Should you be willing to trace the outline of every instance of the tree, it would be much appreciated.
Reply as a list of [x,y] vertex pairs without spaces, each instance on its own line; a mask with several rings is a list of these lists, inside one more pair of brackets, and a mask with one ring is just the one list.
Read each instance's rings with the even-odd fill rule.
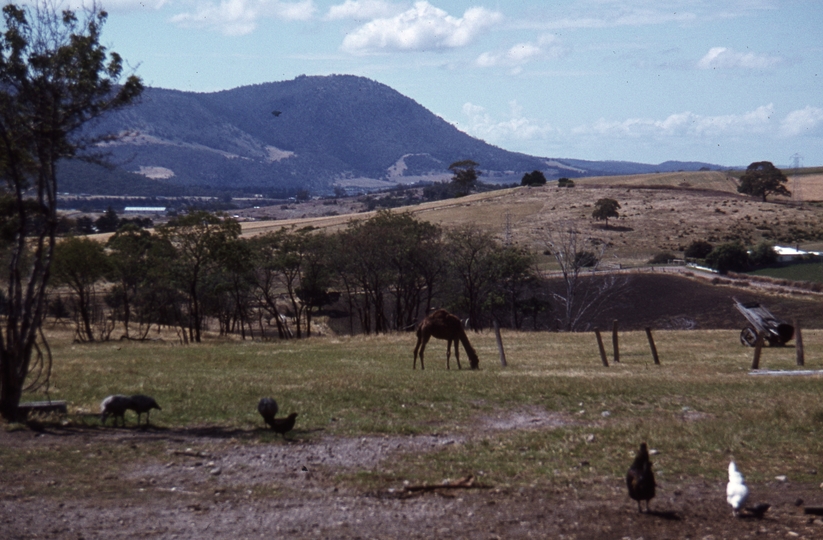
[[106,212],[95,221],[95,226],[98,233],[109,233],[116,232],[120,225],[120,219],[115,210],[111,207],[109,207]]
[[132,224],[126,224],[108,240],[107,245],[110,251],[109,256],[109,280],[114,284],[107,301],[121,309],[126,337],[129,337],[129,329],[134,303],[139,294],[146,284],[146,280],[156,263],[151,257],[153,244],[157,241],[149,232]]
[[768,266],[774,264],[778,261],[778,255],[774,248],[773,244],[767,241],[761,241],[752,251],[750,258],[751,264],[755,266]]
[[463,160],[452,163],[448,168],[454,173],[451,184],[457,197],[468,195],[474,187],[481,172],[475,169],[479,164],[471,160]]
[[170,243],[176,249],[176,257],[171,262],[171,273],[179,289],[187,298],[189,310],[189,339],[200,343],[203,318],[201,303],[204,292],[203,287],[205,275],[219,264],[219,258],[226,243],[237,238],[241,232],[238,221],[202,211],[197,211],[173,219],[157,229],[161,239]]
[[108,261],[102,243],[83,237],[71,237],[64,240],[57,245],[54,252],[53,275],[55,284],[67,286],[71,290],[76,324],[76,336],[79,341],[96,341],[92,325],[97,320],[98,308],[96,301],[95,285],[106,276],[109,271]]
[[592,214],[592,217],[597,220],[606,220],[606,227],[608,227],[608,218],[619,218],[619,214],[617,210],[621,208],[619,204],[616,200],[609,198],[602,198],[596,201],[594,210]]
[[705,259],[707,264],[711,267],[715,269],[721,274],[725,274],[731,271],[741,271],[746,269],[750,264],[748,252],[742,244],[738,242],[732,242],[719,245],[708,254]]
[[746,172],[741,176],[737,192],[762,198],[763,203],[767,201],[767,196],[771,194],[779,195],[790,196],[791,192],[786,188],[787,178],[780,169],[776,168],[771,162],[765,161],[751,163],[747,168]]
[[540,186],[545,185],[547,181],[544,174],[540,170],[536,170],[530,173],[525,173],[521,180],[521,186]]
[[11,200],[13,209],[9,221],[12,234],[0,247],[6,252],[7,273],[4,279],[7,314],[0,335],[0,415],[9,420],[17,420],[19,402],[24,389],[33,389],[47,384],[51,358],[41,327],[58,226],[56,165],[59,160],[79,157],[94,141],[81,137],[80,131],[90,120],[131,103],[143,90],[141,80],[133,74],[122,81],[123,62],[121,57],[100,44],[100,35],[107,16],[106,12],[93,7],[79,14],[66,10],[58,14],[51,4],[43,0],[25,7],[9,3],[3,7],[3,30],[0,36],[0,175],[4,183],[0,195]]
[[469,326],[477,332],[482,328],[484,307],[488,307],[488,296],[495,283],[494,269],[493,265],[495,252],[500,249],[500,245],[491,234],[468,224],[446,232],[446,252],[448,256],[449,271],[455,284],[449,287],[452,293],[452,304],[469,315]]
[[686,248],[684,252],[684,257],[692,259],[704,259],[713,249],[713,245],[707,241],[701,240],[693,240]]
[[[587,315],[604,305],[624,289],[627,281],[616,274],[607,274],[599,277],[596,273],[606,251],[606,244],[592,239],[583,240],[573,223],[561,223],[557,229],[546,233],[545,244],[559,265],[562,278],[562,287],[557,291],[552,291],[551,295],[563,309],[558,315],[558,322],[565,331],[573,331],[579,328]],[[585,248],[589,247],[597,252]]]

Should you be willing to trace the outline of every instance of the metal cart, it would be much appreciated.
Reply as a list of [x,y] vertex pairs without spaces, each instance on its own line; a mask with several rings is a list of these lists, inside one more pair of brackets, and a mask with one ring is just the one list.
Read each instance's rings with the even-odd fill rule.
[[755,346],[758,332],[762,332],[766,341],[772,346],[784,345],[794,337],[794,327],[786,322],[775,318],[765,307],[756,302],[741,302],[737,298],[733,298],[736,307],[750,324],[741,331],[740,340],[743,345]]

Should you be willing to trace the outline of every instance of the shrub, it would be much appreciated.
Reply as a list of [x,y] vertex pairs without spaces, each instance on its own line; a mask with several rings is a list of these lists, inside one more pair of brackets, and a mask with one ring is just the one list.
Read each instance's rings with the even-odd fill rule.
[[704,259],[713,249],[713,245],[707,241],[701,240],[694,240],[686,248],[683,255],[687,258],[696,259]]
[[667,264],[671,261],[677,258],[675,255],[669,252],[662,252],[653,256],[648,262],[648,264]]
[[540,186],[545,185],[547,181],[544,174],[540,171],[536,170],[532,172],[524,174],[521,181],[521,186]]
[[591,267],[595,266],[598,260],[596,255],[592,252],[588,251],[578,251],[575,255],[574,265],[578,268]]
[[754,249],[751,255],[751,261],[754,266],[767,266],[776,263],[778,259],[777,254],[774,249],[774,247],[771,243],[763,241],[758,244]]
[[707,264],[711,267],[715,269],[721,274],[725,274],[731,271],[743,271],[747,269],[750,263],[748,253],[745,247],[737,241],[720,245],[713,249],[705,258]]

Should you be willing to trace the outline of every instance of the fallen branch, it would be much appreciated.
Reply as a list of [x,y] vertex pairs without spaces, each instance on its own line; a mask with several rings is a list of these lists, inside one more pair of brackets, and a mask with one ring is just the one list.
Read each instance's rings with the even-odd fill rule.
[[476,483],[473,475],[470,475],[453,482],[448,480],[443,481],[442,483],[433,485],[427,484],[408,486],[404,486],[404,492],[428,492],[443,489],[487,489],[492,486]]
[[204,452],[196,452],[190,449],[183,451],[179,450],[175,450],[171,452],[174,455],[179,455],[200,458],[208,458],[211,456]]

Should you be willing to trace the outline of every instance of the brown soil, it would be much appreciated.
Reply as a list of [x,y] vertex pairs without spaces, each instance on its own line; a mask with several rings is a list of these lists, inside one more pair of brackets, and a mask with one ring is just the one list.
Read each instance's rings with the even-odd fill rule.
[[[42,431],[0,432],[0,444],[26,452],[45,446],[92,454],[114,445],[133,448],[135,457],[120,464],[119,473],[104,475],[97,483],[100,489],[72,488],[70,479],[45,477],[36,459],[27,462],[22,470],[0,470],[4,487],[0,502],[0,536],[6,539],[41,538],[362,538],[633,538],[823,538],[823,519],[805,515],[802,500],[810,504],[821,499],[819,487],[782,481],[750,486],[752,503],[769,502],[772,506],[763,519],[735,519],[724,501],[724,484],[692,477],[660,485],[650,514],[638,513],[636,503],[628,498],[622,478],[605,476],[572,485],[558,484],[550,478],[535,480],[534,487],[516,489],[485,485],[478,472],[478,488],[408,492],[403,485],[385,485],[374,491],[359,489],[339,479],[361,471],[374,471],[402,453],[423,453],[493,431],[521,429],[556,430],[572,421],[560,414],[530,408],[478,420],[470,435],[442,433],[438,435],[342,438],[296,432],[292,441],[259,442],[259,431],[133,429],[53,428]],[[142,457],[140,449],[154,449]]]
[[823,305],[820,294],[777,287],[768,282],[759,282],[746,279],[737,279],[698,272],[679,271],[675,273],[669,273],[659,270],[653,273],[625,273],[626,287],[617,297],[609,301],[590,322],[591,327],[610,328],[613,320],[618,320],[621,330],[641,330],[646,327],[657,329],[743,329],[748,323],[741,313],[734,307],[734,297],[743,302],[758,302],[765,307],[777,318],[792,323],[797,320],[805,328],[823,328]]

